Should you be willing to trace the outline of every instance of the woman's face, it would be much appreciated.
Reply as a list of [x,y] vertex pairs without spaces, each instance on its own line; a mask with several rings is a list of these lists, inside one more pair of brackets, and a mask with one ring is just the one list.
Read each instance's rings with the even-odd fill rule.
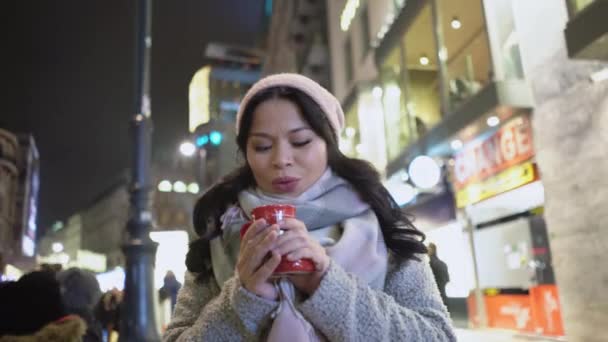
[[248,138],[246,149],[247,161],[253,172],[254,177],[259,188],[268,193],[286,195],[290,197],[297,197],[305,191],[318,180],[327,168],[327,147],[325,141],[315,133],[303,117],[298,107],[293,103],[285,99],[278,98],[267,100],[259,104],[253,114],[252,124]]

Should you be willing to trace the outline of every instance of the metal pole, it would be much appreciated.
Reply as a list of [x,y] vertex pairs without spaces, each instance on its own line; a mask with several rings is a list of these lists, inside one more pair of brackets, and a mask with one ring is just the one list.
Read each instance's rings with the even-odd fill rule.
[[473,264],[475,286],[474,293],[475,297],[476,315],[473,320],[477,328],[487,328],[487,314],[483,292],[480,286],[479,271],[477,261],[477,257],[474,240],[474,232],[475,228],[468,210],[465,208],[460,212],[464,228],[467,232],[469,245]]
[[120,332],[120,341],[160,341],[156,323],[154,296],[153,275],[157,244],[150,239],[149,234],[151,225],[150,198],[150,184],[151,128],[149,87],[150,75],[151,23],[151,0],[138,0],[136,11],[136,47],[135,56],[136,82],[135,115],[131,123],[132,149],[132,161],[130,195],[130,208],[129,219],[127,224],[128,240],[122,247],[126,258],[126,273]]

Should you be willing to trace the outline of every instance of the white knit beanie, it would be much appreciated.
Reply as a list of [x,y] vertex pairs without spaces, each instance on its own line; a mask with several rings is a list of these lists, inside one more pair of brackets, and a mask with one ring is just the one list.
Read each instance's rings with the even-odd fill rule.
[[309,78],[298,74],[288,73],[281,73],[268,76],[259,80],[250,88],[241,101],[236,118],[236,131],[238,135],[244,110],[251,99],[258,93],[263,90],[273,87],[283,86],[297,89],[303,92],[312,98],[321,108],[326,115],[338,139],[344,126],[344,114],[340,104],[336,97],[316,82]]

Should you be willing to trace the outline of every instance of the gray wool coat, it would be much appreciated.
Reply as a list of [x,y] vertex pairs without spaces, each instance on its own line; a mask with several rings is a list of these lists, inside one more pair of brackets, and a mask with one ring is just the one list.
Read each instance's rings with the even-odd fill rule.
[[[450,318],[442,302],[426,256],[418,260],[398,261],[390,254],[384,291],[374,290],[337,264],[332,262],[318,289],[307,299],[298,305],[298,309],[313,326],[330,341],[456,341]],[[279,303],[259,297],[243,288],[236,277],[229,278],[220,289],[212,276],[202,283],[195,282],[196,274],[189,273],[179,294],[173,318],[163,337],[163,341],[263,341],[272,322],[272,315]]]

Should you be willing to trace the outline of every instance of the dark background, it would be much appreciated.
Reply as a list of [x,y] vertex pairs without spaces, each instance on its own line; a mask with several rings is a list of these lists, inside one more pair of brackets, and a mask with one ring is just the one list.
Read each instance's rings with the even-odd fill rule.
[[[85,206],[129,166],[129,121],[134,113],[134,71],[135,0],[87,1],[25,1],[3,2],[2,24],[4,71],[2,81],[3,107],[0,111],[0,126],[15,132],[31,132],[35,137],[41,160],[41,183],[38,224],[41,233],[56,220],[63,220]],[[262,39],[264,12],[264,0],[154,0],[151,80],[152,118],[154,123],[153,144],[153,157],[156,162],[168,162],[177,151],[178,143],[188,134],[188,86],[193,73],[207,63],[203,53],[207,42],[221,42],[249,47],[258,46]]]

